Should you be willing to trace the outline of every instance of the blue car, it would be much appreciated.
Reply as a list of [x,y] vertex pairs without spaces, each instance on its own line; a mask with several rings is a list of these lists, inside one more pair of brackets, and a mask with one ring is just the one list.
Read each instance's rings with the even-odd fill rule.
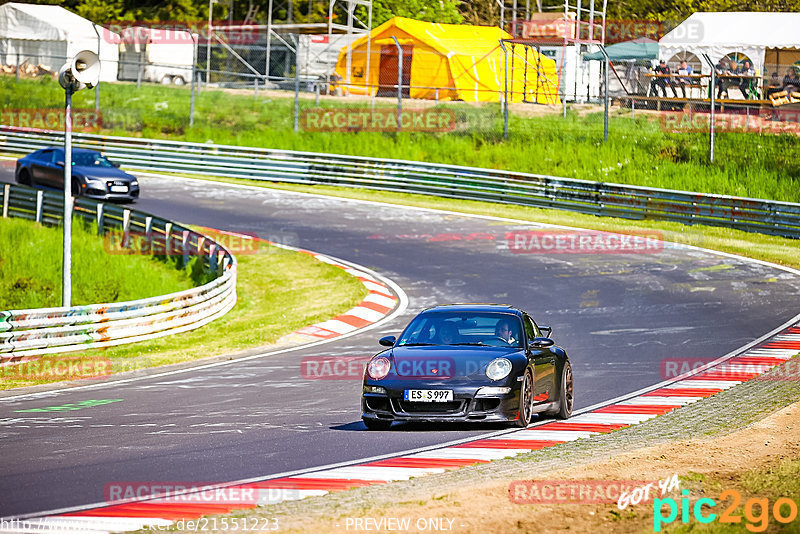
[[365,368],[362,395],[362,420],[369,430],[387,429],[395,421],[456,422],[506,422],[522,427],[528,426],[534,413],[565,419],[571,416],[573,407],[573,374],[567,353],[550,339],[552,328],[537,325],[528,313],[507,305],[483,304],[439,306],[427,309],[415,317],[397,338],[390,336],[380,339],[380,344],[390,348],[373,356]]
[[[135,177],[119,169],[117,164],[110,161],[98,151],[76,148],[72,149],[72,194],[78,196],[84,196],[96,199],[131,202],[139,197],[139,183]],[[15,178],[17,183],[32,186],[41,185],[64,190],[64,148],[52,147],[38,150],[19,159],[16,165]]]

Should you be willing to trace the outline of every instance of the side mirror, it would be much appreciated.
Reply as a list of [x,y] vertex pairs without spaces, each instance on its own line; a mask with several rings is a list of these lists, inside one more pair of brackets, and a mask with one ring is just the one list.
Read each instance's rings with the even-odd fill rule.
[[541,326],[540,324],[539,328],[544,337],[552,337],[552,333],[553,331],[552,327],[548,326]]
[[531,347],[542,348],[549,347],[554,345],[554,341],[547,337],[536,337],[531,342]]
[[394,346],[396,340],[395,336],[385,336],[379,340],[379,344],[382,346],[390,347]]
[[109,160],[110,163],[116,168],[120,168],[120,164],[116,162],[115,162]]

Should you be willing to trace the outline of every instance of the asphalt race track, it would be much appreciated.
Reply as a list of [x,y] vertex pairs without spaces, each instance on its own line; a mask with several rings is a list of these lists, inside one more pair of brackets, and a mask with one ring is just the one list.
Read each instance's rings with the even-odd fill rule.
[[[369,203],[195,181],[142,178],[142,195],[135,208],[185,223],[248,233],[355,262],[392,279],[406,291],[410,303],[407,312],[385,327],[313,347],[230,364],[83,390],[53,392],[20,398],[1,398],[0,516],[12,516],[102,502],[106,484],[133,481],[218,482],[274,474],[395,452],[476,435],[499,428],[395,425],[389,432],[367,432],[360,421],[358,380],[303,380],[299,363],[306,356],[362,356],[379,351],[378,336],[398,332],[415,313],[429,305],[452,302],[504,302],[528,309],[539,323],[553,326],[555,341],[567,349],[574,366],[577,409],[662,381],[660,366],[665,358],[708,358],[723,355],[774,329],[797,313],[800,277],[775,268],[700,251],[674,247],[634,254],[569,254],[511,253],[505,234],[535,226]],[[105,404],[72,411],[19,412],[89,400],[114,400]],[[12,181],[11,167],[1,166],[0,180]]]

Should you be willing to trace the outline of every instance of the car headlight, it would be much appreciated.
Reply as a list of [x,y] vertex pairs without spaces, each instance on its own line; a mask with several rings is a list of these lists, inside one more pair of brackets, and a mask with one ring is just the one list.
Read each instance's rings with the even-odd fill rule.
[[389,361],[386,357],[375,357],[367,364],[367,375],[376,380],[382,379],[388,375],[391,365]]
[[492,380],[499,380],[508,376],[512,369],[512,365],[511,361],[505,358],[496,358],[490,362],[486,369],[486,376]]
[[137,186],[139,185],[137,180],[134,180],[130,182],[130,186]]

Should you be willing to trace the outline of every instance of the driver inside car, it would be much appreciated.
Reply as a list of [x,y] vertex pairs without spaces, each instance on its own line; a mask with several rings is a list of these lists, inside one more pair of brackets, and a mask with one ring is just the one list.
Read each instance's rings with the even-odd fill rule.
[[495,331],[495,335],[500,338],[504,341],[511,345],[517,344],[518,336],[512,326],[510,321],[504,319],[499,321],[496,325]]
[[459,336],[459,333],[456,326],[454,324],[445,322],[447,323],[442,324],[439,330],[439,334],[438,335],[440,343],[444,345],[448,345],[456,343]]

